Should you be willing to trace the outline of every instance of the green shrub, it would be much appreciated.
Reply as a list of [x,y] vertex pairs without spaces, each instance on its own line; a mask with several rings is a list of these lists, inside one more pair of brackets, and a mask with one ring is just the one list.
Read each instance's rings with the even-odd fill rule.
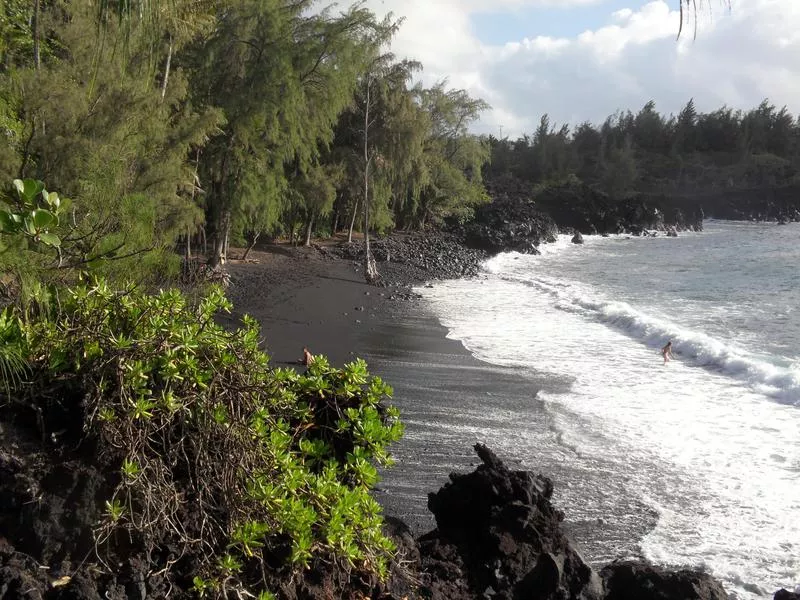
[[28,376],[13,397],[18,409],[45,414],[43,436],[59,430],[61,443],[73,447],[78,441],[101,463],[116,472],[96,536],[100,555],[115,556],[120,531],[150,552],[168,545],[196,558],[195,589],[199,594],[218,593],[222,587],[257,585],[252,566],[266,561],[301,568],[320,560],[385,576],[394,545],[382,532],[381,509],[369,492],[377,480],[376,465],[391,464],[387,446],[403,434],[396,409],[382,404],[392,391],[380,378],[370,376],[362,359],[335,369],[322,356],[314,360],[304,375],[290,369],[272,369],[260,346],[257,322],[245,316],[242,327],[230,333],[214,323],[216,313],[232,308],[218,287],[192,307],[176,290],[149,295],[132,288],[117,292],[100,279],[60,292],[54,316],[37,316],[18,328],[6,327],[27,360]]

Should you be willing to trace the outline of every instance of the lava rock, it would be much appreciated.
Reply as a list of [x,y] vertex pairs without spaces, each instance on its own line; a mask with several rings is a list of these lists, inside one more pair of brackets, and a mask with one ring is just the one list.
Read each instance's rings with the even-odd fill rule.
[[[398,233],[371,241],[370,248],[376,260],[384,285],[410,286],[431,280],[473,277],[478,274],[482,262],[486,257],[486,253],[476,249],[466,247],[456,235],[451,232],[432,232],[408,234]],[[338,257],[356,261],[363,261],[364,244],[361,240],[338,245],[331,252]]]
[[523,471],[511,471],[485,445],[477,444],[475,449],[482,462],[474,472],[464,475],[450,474],[451,481],[436,493],[429,494],[428,505],[436,520],[437,528],[420,538],[422,592],[432,598],[464,599],[482,597],[487,591],[494,598],[534,598],[544,600],[566,598],[600,599],[603,593],[601,580],[583,560],[561,531],[562,513],[551,505],[553,486],[548,478]]
[[552,218],[540,210],[525,188],[506,181],[506,187],[487,186],[493,201],[478,208],[472,221],[463,225],[454,226],[454,230],[463,238],[466,245],[483,250],[491,254],[509,251],[531,254],[539,254],[538,247],[542,242],[554,242],[558,233],[558,228]]
[[618,561],[604,567],[601,572],[607,591],[606,600],[727,600],[728,596],[721,584],[710,575],[699,571],[687,570],[671,571],[640,561]]

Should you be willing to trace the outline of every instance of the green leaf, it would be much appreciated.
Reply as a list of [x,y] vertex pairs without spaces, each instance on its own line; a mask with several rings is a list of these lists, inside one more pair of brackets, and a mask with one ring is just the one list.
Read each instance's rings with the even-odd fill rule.
[[18,229],[18,225],[14,218],[12,214],[7,211],[0,211],[0,232],[5,233],[15,233]]
[[45,244],[54,247],[60,247],[61,243],[60,239],[56,234],[45,232],[38,235],[40,241]]
[[36,235],[36,229],[35,225],[31,216],[24,216],[24,226],[27,232],[31,235]]
[[57,211],[60,206],[60,199],[57,192],[51,192],[44,198],[50,207]]
[[44,190],[44,184],[40,181],[29,179],[22,180],[16,179],[14,181],[14,185],[17,190],[21,200],[27,205],[33,204],[35,197]]
[[43,209],[37,209],[32,212],[33,222],[34,225],[37,230],[43,230],[54,224],[56,220],[55,216],[50,211]]

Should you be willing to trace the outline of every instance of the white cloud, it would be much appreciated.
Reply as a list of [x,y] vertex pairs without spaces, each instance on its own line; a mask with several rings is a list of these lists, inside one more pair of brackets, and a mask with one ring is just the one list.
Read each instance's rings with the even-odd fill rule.
[[426,68],[421,78],[428,84],[446,77],[452,86],[467,89],[472,95],[482,97],[494,107],[484,115],[477,129],[512,136],[533,131],[540,116],[547,111],[553,122],[574,124],[587,119],[597,123],[618,109],[637,110],[652,98],[663,113],[677,112],[693,96],[699,110],[713,110],[723,105],[750,109],[766,97],[797,112],[800,108],[800,1],[791,0],[735,0],[732,11],[699,12],[696,41],[691,27],[676,41],[679,19],[676,0],[655,0],[636,10],[628,8],[608,14],[608,23],[570,38],[556,38],[543,35],[492,46],[481,43],[474,32],[470,15],[488,11],[511,11],[527,6],[591,5],[595,0],[371,0],[366,4],[380,16],[389,11],[407,18],[392,47],[397,56],[419,59]]

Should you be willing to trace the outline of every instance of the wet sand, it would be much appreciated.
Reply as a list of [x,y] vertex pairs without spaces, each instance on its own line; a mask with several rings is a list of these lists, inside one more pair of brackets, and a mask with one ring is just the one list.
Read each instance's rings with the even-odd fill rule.
[[[247,313],[260,321],[267,351],[276,366],[296,365],[305,345],[314,353],[324,354],[337,367],[359,356],[367,361],[372,374],[379,375],[394,387],[394,404],[399,408],[407,430],[403,439],[392,450],[398,464],[384,472],[375,494],[388,513],[402,518],[419,534],[435,526],[427,507],[427,494],[445,483],[451,471],[469,471],[477,461],[472,446],[477,442],[493,443],[483,435],[487,419],[502,419],[512,426],[524,414],[529,421],[537,390],[530,378],[524,378],[507,369],[488,365],[473,358],[460,342],[446,338],[447,331],[425,309],[424,301],[404,287],[379,288],[364,284],[360,267],[349,261],[326,258],[313,249],[274,247],[270,251],[250,254],[259,264],[228,264],[233,283],[228,295],[236,306],[230,322]],[[378,265],[389,270],[392,265]]]
[[[394,388],[393,403],[400,409],[405,428],[405,437],[391,448],[397,465],[384,471],[374,494],[388,514],[404,519],[418,536],[436,526],[427,508],[427,496],[447,482],[450,472],[469,472],[478,463],[472,447],[479,441],[494,449],[509,466],[544,474],[554,481],[556,506],[582,505],[583,518],[568,510],[563,527],[589,562],[597,566],[621,556],[638,556],[638,541],[654,526],[656,515],[632,495],[621,505],[610,505],[604,492],[608,485],[624,485],[624,473],[614,473],[614,467],[594,457],[577,455],[574,449],[562,443],[551,409],[536,393],[567,391],[569,384],[554,377],[487,364],[474,358],[459,341],[447,339],[447,330],[434,318],[425,301],[407,287],[375,287],[364,284],[360,266],[350,261],[330,258],[315,249],[278,247],[252,254],[258,264],[228,264],[233,282],[228,294],[235,306],[230,323],[247,313],[260,321],[266,348],[275,366],[299,366],[303,346],[324,355],[338,367],[360,356],[368,362],[370,372],[380,376]],[[393,280],[402,281],[400,266],[380,262],[377,266]]]

